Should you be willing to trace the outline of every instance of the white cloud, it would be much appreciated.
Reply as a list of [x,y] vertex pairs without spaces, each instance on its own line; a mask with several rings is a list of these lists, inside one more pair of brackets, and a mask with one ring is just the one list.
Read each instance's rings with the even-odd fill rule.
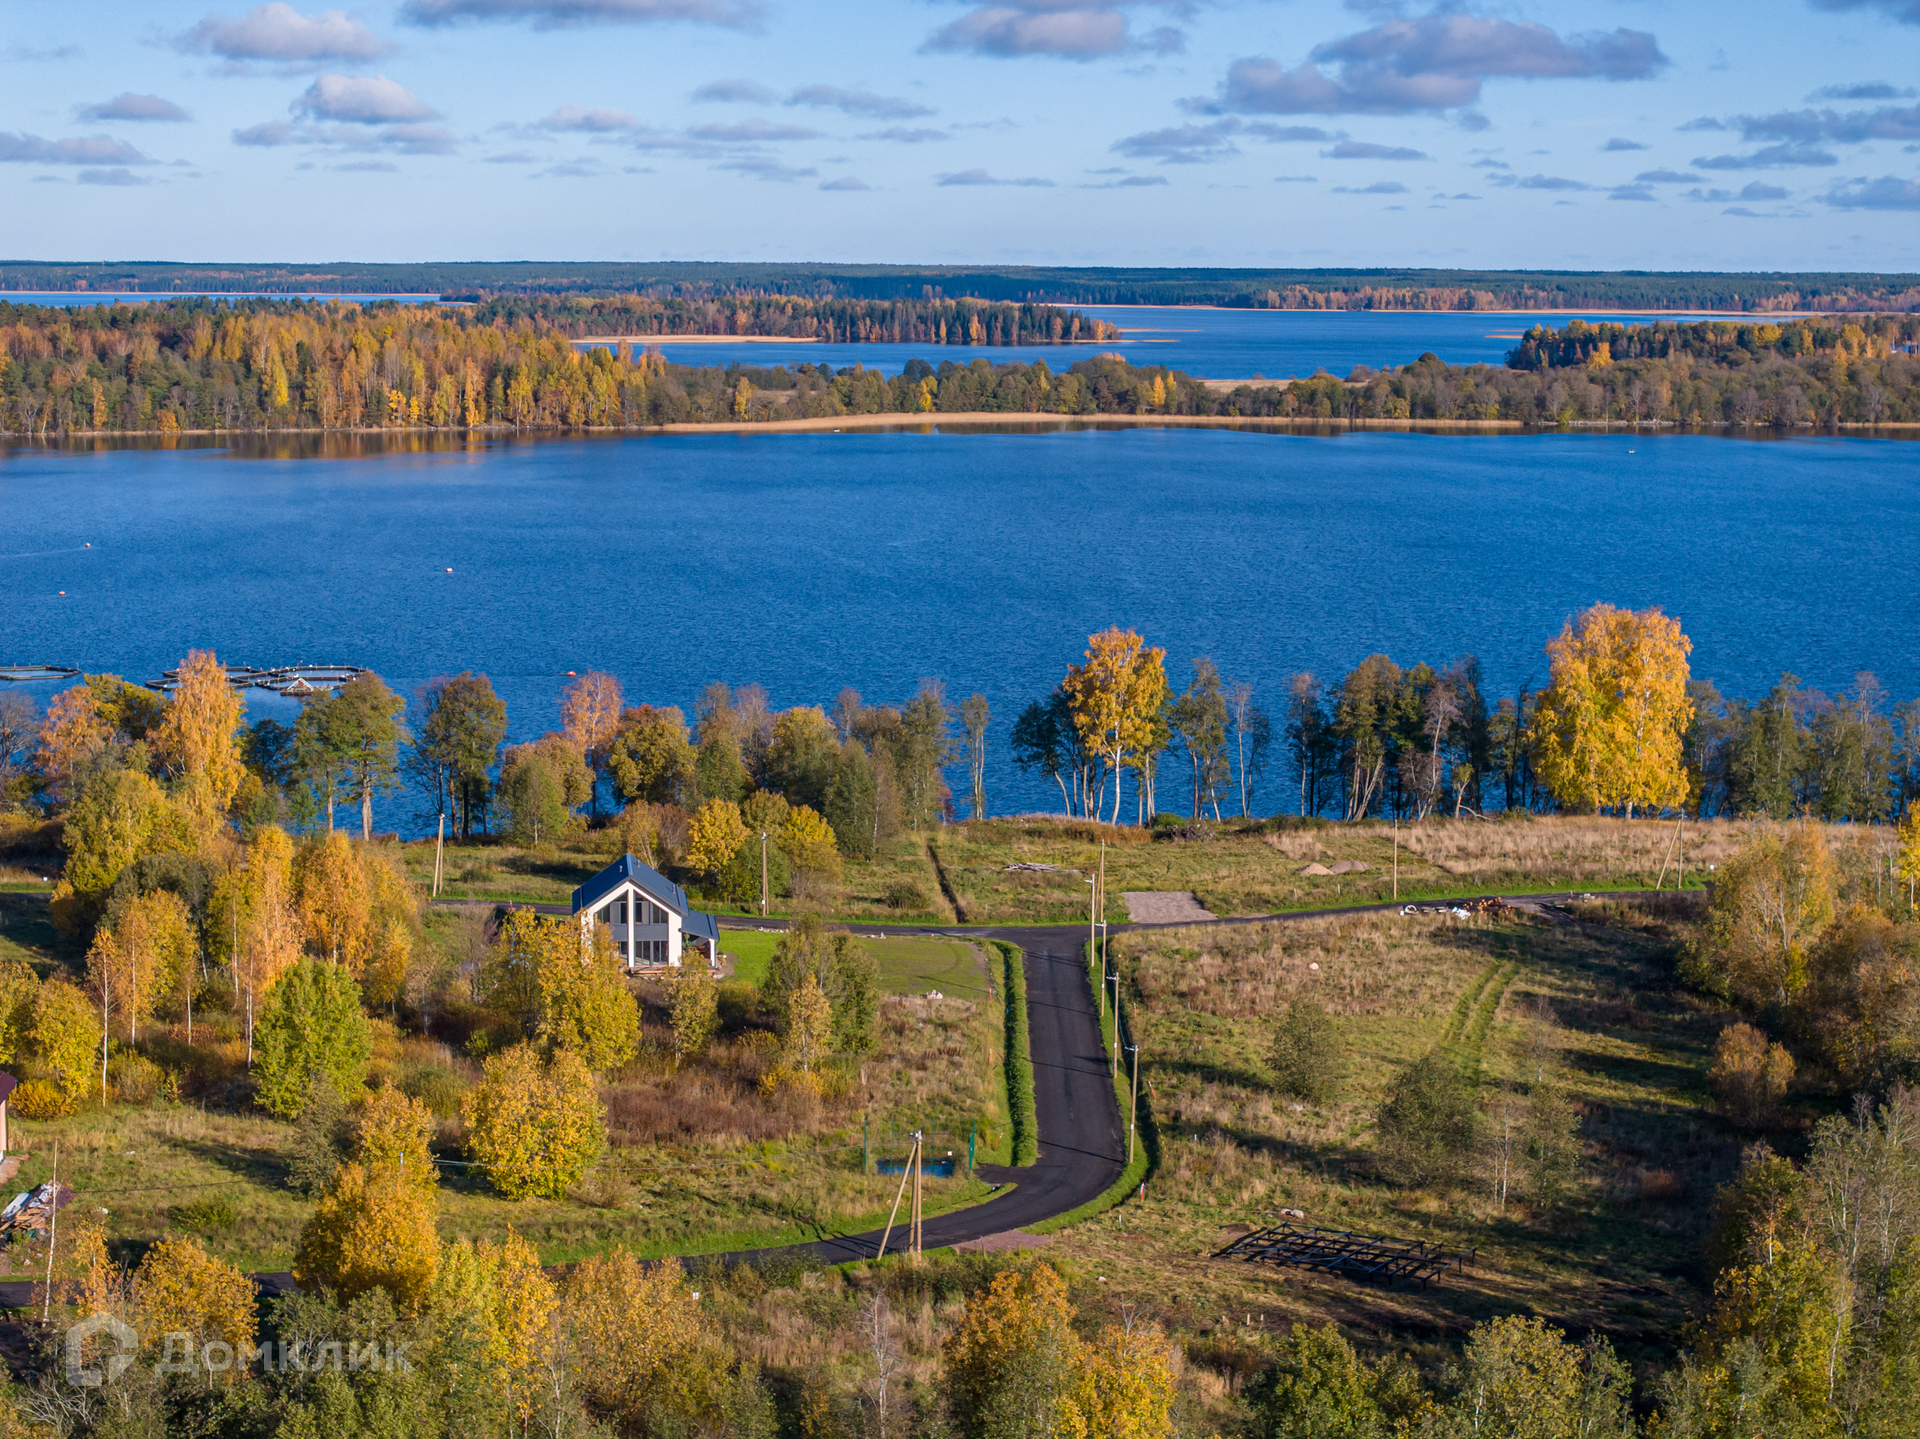
[[323,73],[290,107],[294,113],[318,120],[370,125],[429,120],[438,115],[409,89],[383,76],[348,76]]
[[433,27],[470,22],[532,22],[536,28],[548,29],[590,25],[683,21],[746,29],[758,24],[763,8],[752,0],[406,0],[397,13],[405,24]]
[[951,186],[967,187],[975,186],[1053,187],[1054,181],[1038,177],[1011,178],[1005,179],[993,177],[986,169],[975,168],[958,172],[942,174],[937,177],[937,184],[944,187]]
[[0,132],[0,163],[29,163],[104,166],[142,165],[155,163],[135,147],[105,135],[48,140],[32,134]]
[[1010,3],[981,6],[940,28],[925,44],[927,50],[971,53],[994,58],[1016,58],[1036,55],[1085,61],[1124,54],[1177,54],[1185,49],[1185,37],[1179,30],[1164,26],[1135,37],[1126,16],[1115,4],[1084,0],[1014,0]]
[[835,109],[852,116],[873,120],[901,120],[918,118],[935,114],[934,109],[903,98],[888,97],[865,91],[817,84],[798,88],[785,100],[787,105]]
[[176,48],[189,53],[210,53],[233,61],[264,61],[290,64],[332,61],[369,61],[387,54],[391,48],[351,14],[335,9],[308,16],[277,0],[235,18],[212,13],[175,39]]
[[609,108],[589,108],[576,105],[564,105],[536,123],[542,129],[564,132],[609,133],[635,129],[637,124],[634,116],[626,112]]

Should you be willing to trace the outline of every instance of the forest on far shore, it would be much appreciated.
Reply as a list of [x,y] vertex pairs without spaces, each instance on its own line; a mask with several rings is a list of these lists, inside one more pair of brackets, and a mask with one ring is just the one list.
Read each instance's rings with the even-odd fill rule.
[[[1057,372],[1045,364],[912,360],[894,377],[860,366],[686,367],[629,344],[584,348],[544,305],[523,314],[397,304],[197,300],[70,310],[0,304],[0,432],[45,439],[83,433],[640,428],[687,422],[757,423],[881,413],[1502,422],[1534,426],[1610,423],[1789,429],[1920,422],[1920,316],[1835,316],[1790,321],[1535,327],[1501,366],[1450,366],[1429,353],[1408,365],[1287,381],[1226,384],[1100,352]],[[995,306],[977,310],[1008,326],[1024,324],[1025,307]],[[943,311],[933,302],[899,309],[932,324]]]

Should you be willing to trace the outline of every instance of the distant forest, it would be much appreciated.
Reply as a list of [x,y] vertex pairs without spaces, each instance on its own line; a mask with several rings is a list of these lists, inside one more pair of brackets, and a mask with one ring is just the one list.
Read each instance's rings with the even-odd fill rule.
[[879,300],[965,298],[1017,303],[1203,305],[1242,308],[1374,310],[1640,310],[1920,312],[1920,274],[1825,273],[1591,272],[1398,269],[1191,269],[697,263],[477,263],[277,265],[124,263],[74,264],[0,262],[0,290],[258,291],[271,293],[430,294],[479,302],[501,295],[638,293],[653,299],[695,300],[766,296]]
[[632,293],[607,296],[554,295],[498,296],[476,306],[474,317],[480,324],[536,322],[573,337],[719,335],[798,338],[834,342],[1004,346],[1118,340],[1118,326],[1052,305],[960,299],[817,299],[780,295],[745,295],[717,298],[654,297]]
[[861,367],[670,366],[658,351],[629,345],[584,347],[544,314],[486,319],[481,309],[301,302],[201,300],[69,310],[0,304],[0,430],[33,437],[122,432],[642,428],[675,422],[765,422],[862,414],[1151,415],[1344,420],[1504,421],[1537,426],[1607,422],[1790,428],[1920,421],[1920,317],[1860,316],[1786,322],[1536,327],[1511,353],[1507,367],[1447,365],[1430,355],[1389,370],[1228,387],[1106,353],[1056,372],[1041,360],[1030,364],[912,360],[896,377]]

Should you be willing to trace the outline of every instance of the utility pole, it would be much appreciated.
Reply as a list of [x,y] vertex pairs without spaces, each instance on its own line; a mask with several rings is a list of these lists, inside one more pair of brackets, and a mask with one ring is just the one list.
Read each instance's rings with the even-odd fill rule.
[[761,835],[762,845],[762,881],[760,906],[762,917],[766,917],[769,908],[768,877],[768,834],[764,829]]
[[[1095,910],[1098,894],[1097,880],[1089,876],[1085,881],[1089,886],[1089,954],[1090,960],[1099,955],[1096,932]],[[1100,980],[1096,988],[1099,1012],[1104,1018],[1105,1006],[1105,979],[1104,958],[1101,957],[1102,971]]]
[[1134,1044],[1127,1047],[1132,1060],[1132,1093],[1129,1120],[1129,1135],[1128,1164],[1131,1165],[1135,1156],[1135,1140],[1137,1124],[1137,1106],[1139,1083],[1139,1068],[1138,1045]]
[[48,1253],[47,1257],[45,1295],[43,1301],[43,1325],[49,1322],[54,1252],[57,1237],[57,1218],[59,1209],[58,1192],[58,1174],[59,1140],[55,1138],[50,1185]]
[[439,817],[432,890],[433,897],[437,897],[441,889],[445,823],[446,818],[444,808]]
[[1398,867],[1397,854],[1397,816],[1392,824],[1393,836],[1393,882],[1392,898],[1397,903],[1397,871]]

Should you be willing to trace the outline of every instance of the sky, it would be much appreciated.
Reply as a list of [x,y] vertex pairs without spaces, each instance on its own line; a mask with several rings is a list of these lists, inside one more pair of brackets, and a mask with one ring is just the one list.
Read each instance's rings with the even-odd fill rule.
[[1382,0],[950,0],[411,0],[344,10],[281,3],[217,9],[170,0],[0,0],[0,257],[65,261],[784,260],[917,263],[1862,270],[1920,271],[1920,0],[1627,0],[1426,6]]

